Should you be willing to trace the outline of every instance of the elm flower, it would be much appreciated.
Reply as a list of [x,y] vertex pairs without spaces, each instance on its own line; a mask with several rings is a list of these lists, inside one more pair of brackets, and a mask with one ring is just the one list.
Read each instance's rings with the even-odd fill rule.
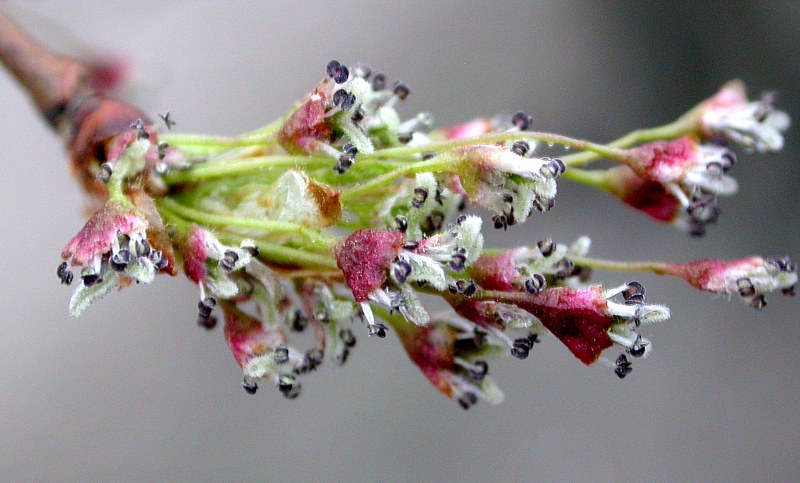
[[765,94],[759,100],[748,102],[744,86],[741,82],[734,81],[726,84],[715,96],[708,100],[702,108],[700,123],[703,135],[710,138],[720,137],[742,145],[747,148],[761,152],[776,152],[782,149],[784,141],[781,133],[787,130],[790,124],[789,114],[774,108],[776,97],[774,93]]
[[405,234],[406,238],[414,240],[429,236],[441,230],[445,221],[455,213],[462,201],[462,197],[453,193],[441,184],[431,172],[416,174],[414,179],[405,179],[398,185],[396,193],[392,196],[388,197],[379,210],[379,220],[390,226],[394,225],[397,229]]
[[[666,306],[644,304],[644,288],[639,282],[631,282],[605,291],[599,286],[577,289],[566,287],[559,287],[548,289],[533,295],[527,295],[513,298],[514,304],[533,315],[581,361],[588,365],[598,360],[602,352],[614,344],[624,347],[631,356],[638,357],[646,356],[651,348],[650,342],[639,335],[637,330],[641,324],[659,322],[669,318],[670,312]],[[610,299],[621,294],[624,301],[618,302]],[[621,374],[616,365],[617,376],[624,377],[627,373]]]
[[112,199],[107,202],[89,219],[81,230],[64,248],[61,255],[65,261],[59,266],[57,273],[63,284],[69,284],[73,277],[69,270],[69,266],[80,266],[81,282],[70,300],[70,313],[76,317],[93,302],[100,298],[121,282],[120,276],[142,283],[148,283],[152,281],[157,271],[168,268],[169,261],[160,251],[152,249],[147,237],[148,223],[143,213],[127,200]]
[[456,164],[452,172],[456,174],[450,178],[450,189],[456,193],[464,193],[469,202],[488,209],[494,213],[493,221],[496,229],[504,229],[519,222],[524,222],[533,209],[542,212],[552,209],[557,190],[556,179],[565,171],[565,165],[558,159],[526,157],[530,152],[530,146],[523,141],[518,141],[510,148],[494,145],[477,145],[458,148],[442,156],[451,156]]
[[695,288],[717,294],[726,295],[738,294],[743,301],[759,310],[767,304],[763,294],[780,289],[786,295],[794,295],[797,281],[797,267],[788,257],[780,258],[765,258],[754,256],[742,259],[729,261],[723,260],[702,260],[681,264],[667,264],[659,272],[680,276]]
[[273,382],[286,399],[294,399],[300,394],[301,384],[296,380],[297,368],[303,364],[304,356],[296,350],[287,345],[286,333],[277,328],[265,328],[260,321],[244,312],[231,303],[223,301],[221,305],[225,318],[225,338],[236,361],[242,369],[244,374],[242,386],[250,395],[257,391],[259,382]]
[[690,220],[688,228],[701,234],[703,225],[714,222],[719,214],[716,195],[733,195],[739,188],[735,180],[727,174],[735,163],[735,155],[727,148],[714,145],[701,145],[691,138],[684,137],[670,141],[659,141],[643,145],[631,150],[625,162],[643,179],[659,183],[678,200],[689,216]]
[[534,247],[520,247],[511,249],[492,255],[483,255],[470,267],[469,273],[477,284],[487,289],[510,291],[525,291],[531,294],[537,293],[549,286],[569,284],[575,278],[584,278],[588,273],[579,271],[569,257],[574,256],[582,256],[587,255],[591,242],[586,236],[580,238],[570,246],[555,243],[550,238],[539,241]]
[[350,68],[333,59],[326,67],[327,78],[320,82],[283,124],[277,134],[278,143],[290,154],[310,154],[321,152],[337,160],[334,170],[344,174],[354,163],[358,153],[368,154],[379,148],[398,146],[403,144],[418,145],[429,142],[428,137],[417,130],[421,127],[428,127],[431,123],[431,115],[424,113],[402,123],[395,107],[397,103],[406,99],[410,93],[408,86],[398,81],[388,88],[385,75],[373,72],[368,67],[361,65]]
[[368,303],[371,300],[401,314],[408,320],[419,325],[426,325],[430,319],[428,313],[421,304],[410,284],[414,282],[424,285],[429,285],[440,293],[448,288],[449,273],[461,272],[478,258],[483,244],[483,238],[480,232],[481,220],[474,216],[463,216],[445,231],[423,240],[404,242],[403,234],[399,232],[370,230],[361,230],[340,241],[335,250],[338,265],[344,275],[345,281],[359,303],[372,333],[380,335],[380,327],[376,323]]
[[486,400],[492,404],[499,404],[504,398],[503,393],[488,375],[489,365],[484,358],[502,356],[506,351],[489,335],[476,335],[476,328],[469,322],[455,318],[432,321],[428,326],[417,326],[410,324],[396,324],[398,336],[410,358],[437,389],[446,396],[456,400],[463,409],[468,409],[480,399]]
[[248,266],[258,252],[252,240],[244,239],[240,247],[227,246],[223,244],[209,231],[197,226],[192,226],[188,235],[180,247],[184,263],[184,271],[189,279],[198,285],[200,293],[200,319],[208,318],[212,309],[217,302],[212,296],[208,296],[206,290],[212,295],[224,299],[230,299],[240,294],[240,287],[230,275]]

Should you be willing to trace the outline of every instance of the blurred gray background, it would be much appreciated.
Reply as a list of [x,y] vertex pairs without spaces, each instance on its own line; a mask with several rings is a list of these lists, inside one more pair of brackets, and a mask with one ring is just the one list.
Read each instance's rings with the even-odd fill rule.
[[[490,368],[508,398],[499,408],[481,403],[467,412],[438,394],[406,357],[396,339],[369,340],[363,332],[347,366],[327,364],[304,382],[304,394],[290,403],[270,389],[249,397],[240,387],[241,372],[228,351],[220,327],[208,334],[194,325],[196,289],[183,278],[166,278],[107,297],[75,321],[66,312],[71,289],[59,286],[55,273],[61,248],[84,223],[85,198],[71,179],[62,148],[7,72],[0,70],[1,245],[0,288],[5,303],[0,340],[0,480],[409,480],[782,481],[800,478],[800,374],[798,301],[773,294],[764,312],[694,291],[680,281],[642,275],[650,301],[671,305],[674,318],[644,331],[654,344],[654,353],[621,382],[607,367],[585,367],[551,336],[526,361],[504,360]],[[152,0],[75,3],[67,0],[47,2],[0,3],[35,34],[75,54],[83,50],[75,39],[99,51],[128,52],[144,63],[147,83],[138,92],[138,104],[149,113],[171,111],[180,130],[232,134],[256,127],[279,115],[319,80],[329,59],[366,63],[408,83],[413,91],[402,112],[433,111],[440,126],[518,108],[532,113],[537,128],[604,141],[638,128],[670,121],[733,77],[744,79],[753,95],[772,88],[780,92],[779,105],[799,120],[800,2],[316,2],[164,2]],[[606,195],[562,182],[555,210],[492,240],[505,246],[530,243],[547,236],[567,242],[584,233],[593,237],[593,254],[612,258],[689,260],[698,257],[738,257],[753,253],[798,256],[800,126],[792,127],[783,152],[772,156],[743,154],[733,173],[742,187],[737,197],[723,200],[721,221],[700,241],[646,219]],[[595,279],[611,285],[629,280],[629,275],[597,272]]]

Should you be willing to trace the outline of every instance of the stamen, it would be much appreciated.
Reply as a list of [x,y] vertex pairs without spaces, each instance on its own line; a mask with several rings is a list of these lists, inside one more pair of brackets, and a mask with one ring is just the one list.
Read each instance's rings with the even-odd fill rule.
[[133,258],[129,250],[122,247],[117,253],[113,254],[110,258],[110,264],[113,270],[120,272],[124,271],[131,262]]
[[414,190],[414,195],[411,201],[412,206],[418,209],[422,207],[426,201],[429,193],[427,188],[423,187],[416,187]]
[[109,163],[105,162],[100,165],[100,172],[97,176],[98,180],[105,184],[108,183],[113,173],[113,168]]
[[349,78],[349,72],[346,66],[342,65],[341,63],[336,60],[333,60],[328,63],[326,70],[327,76],[333,79],[335,83],[340,84],[344,83]]
[[521,131],[524,131],[528,129],[532,121],[531,117],[527,114],[521,111],[514,114],[511,119],[512,124]]
[[223,258],[219,260],[219,264],[224,270],[228,271],[232,271],[235,267],[236,262],[239,260],[239,255],[235,251],[231,250],[226,250],[224,253]]
[[258,389],[258,385],[252,378],[248,376],[244,376],[242,384],[243,387],[246,392],[251,395],[256,393]]
[[338,335],[343,344],[347,347],[350,348],[354,347],[356,343],[356,338],[353,333],[351,329],[347,328],[340,330]]
[[528,293],[532,295],[541,292],[546,286],[546,281],[545,277],[541,274],[536,273],[532,275],[530,279],[525,280],[524,285],[525,289]]
[[67,262],[62,262],[57,269],[57,275],[61,282],[61,284],[67,285],[71,285],[73,278],[73,273],[69,270]]
[[90,287],[98,283],[102,280],[100,276],[93,267],[85,266],[81,271],[81,278],[85,287]]
[[621,293],[627,305],[640,305],[644,304],[645,289],[643,285],[637,281],[629,282],[627,288]]
[[257,246],[254,240],[250,239],[243,239],[240,244],[240,248],[248,252],[250,256],[254,258],[259,256],[259,251]]
[[380,323],[375,323],[377,324],[372,324],[367,326],[368,332],[369,337],[376,336],[380,338],[385,338],[388,329],[385,325]]
[[621,379],[625,378],[629,374],[633,371],[630,363],[625,355],[621,354],[615,362],[615,374]]
[[537,241],[537,246],[541,253],[544,257],[548,257],[554,253],[556,249],[556,245],[551,238],[547,238],[538,242]]
[[408,222],[407,218],[401,215],[399,215],[395,217],[396,228],[399,232],[404,233],[407,231],[408,226]]
[[375,73],[372,78],[372,89],[375,91],[381,91],[385,89],[386,85],[386,76],[382,73]]
[[273,351],[272,357],[276,364],[283,364],[289,361],[289,350],[287,346],[281,344],[276,347]]
[[511,148],[511,152],[518,155],[518,156],[523,157],[530,151],[530,147],[528,143],[524,141],[517,141],[513,143]]

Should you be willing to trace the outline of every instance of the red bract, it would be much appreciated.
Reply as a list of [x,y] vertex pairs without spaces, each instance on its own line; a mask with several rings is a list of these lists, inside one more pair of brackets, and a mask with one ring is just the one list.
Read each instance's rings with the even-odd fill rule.
[[277,137],[280,144],[286,151],[292,154],[311,154],[317,151],[320,143],[330,142],[332,135],[332,129],[330,124],[325,118],[326,107],[331,86],[331,81],[327,79],[320,83],[301,105],[286,121],[278,132]]
[[584,289],[575,289],[564,287],[559,287],[546,290],[538,294],[521,297],[516,305],[538,318],[546,328],[562,342],[579,360],[588,365],[596,361],[604,350],[612,346],[612,342],[607,332],[614,321],[608,310],[608,303],[599,287],[591,287]]
[[403,234],[395,231],[360,230],[340,241],[335,248],[335,255],[338,267],[342,270],[346,283],[351,290],[357,303],[368,300],[369,294],[381,288],[387,280],[387,273],[393,261],[397,256],[403,243]]
[[115,243],[120,235],[131,235],[135,233],[144,233],[148,226],[141,213],[132,205],[116,201],[109,201],[102,206],[86,223],[77,235],[66,245],[61,254],[62,258],[68,261],[74,266],[88,264],[98,257],[111,251]]
[[608,189],[611,193],[619,198],[626,204],[640,211],[657,220],[669,223],[674,222],[681,213],[682,207],[679,200],[664,187],[661,183],[640,177],[627,166],[612,167],[609,173],[609,180]]
[[281,344],[286,344],[286,336],[281,330],[265,330],[261,322],[238,309],[232,304],[226,302],[221,305],[225,318],[225,338],[238,364],[243,368],[255,357],[263,355]]

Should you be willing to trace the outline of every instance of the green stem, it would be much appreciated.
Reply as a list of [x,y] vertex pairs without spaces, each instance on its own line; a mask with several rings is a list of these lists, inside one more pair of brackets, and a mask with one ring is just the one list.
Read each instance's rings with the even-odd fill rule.
[[329,156],[307,156],[275,155],[273,156],[263,156],[238,159],[227,159],[199,164],[185,171],[172,172],[164,177],[164,181],[169,185],[185,183],[198,182],[209,179],[232,176],[252,175],[278,168],[286,169],[295,167],[312,168],[334,164]]
[[493,133],[464,139],[434,142],[425,145],[396,147],[376,151],[373,153],[360,155],[358,160],[381,159],[399,156],[407,156],[421,153],[446,151],[455,148],[479,144],[491,144],[522,140],[532,140],[561,145],[580,150],[587,150],[597,155],[617,160],[624,158],[626,152],[616,148],[556,134],[531,131],[521,131],[519,132],[511,132]]
[[206,225],[211,225],[224,228],[233,227],[257,230],[266,232],[266,235],[298,235],[308,241],[306,248],[329,252],[338,240],[335,238],[294,223],[279,221],[237,217],[213,214],[185,206],[170,198],[163,198],[156,202],[159,210],[166,209],[186,219]]
[[[260,251],[259,259],[273,263],[287,265],[298,265],[303,267],[339,270],[332,256],[309,252],[301,249],[283,246],[261,239],[254,239]],[[159,212],[166,223],[178,228],[182,232],[188,232],[193,223],[180,215],[159,201]],[[238,245],[245,237],[224,233],[219,235],[219,239],[225,243]]]
[[675,264],[660,262],[637,262],[617,261],[576,256],[570,256],[570,258],[576,265],[591,268],[619,272],[651,272],[660,275],[679,275]]
[[[696,108],[691,110],[676,120],[668,124],[661,126],[636,130],[629,133],[605,145],[610,148],[627,148],[642,143],[659,140],[673,139],[693,133],[696,130],[697,122]],[[583,152],[568,155],[561,157],[562,161],[569,167],[582,167],[590,162],[606,156],[596,152]]]
[[578,168],[571,167],[563,173],[563,178],[586,185],[602,189],[607,191],[609,188],[609,170],[585,170]]
[[345,201],[368,193],[377,188],[388,186],[392,182],[398,178],[424,172],[437,172],[451,165],[453,161],[448,157],[442,156],[438,156],[428,160],[406,165],[385,174],[355,185],[342,191],[342,199]]

